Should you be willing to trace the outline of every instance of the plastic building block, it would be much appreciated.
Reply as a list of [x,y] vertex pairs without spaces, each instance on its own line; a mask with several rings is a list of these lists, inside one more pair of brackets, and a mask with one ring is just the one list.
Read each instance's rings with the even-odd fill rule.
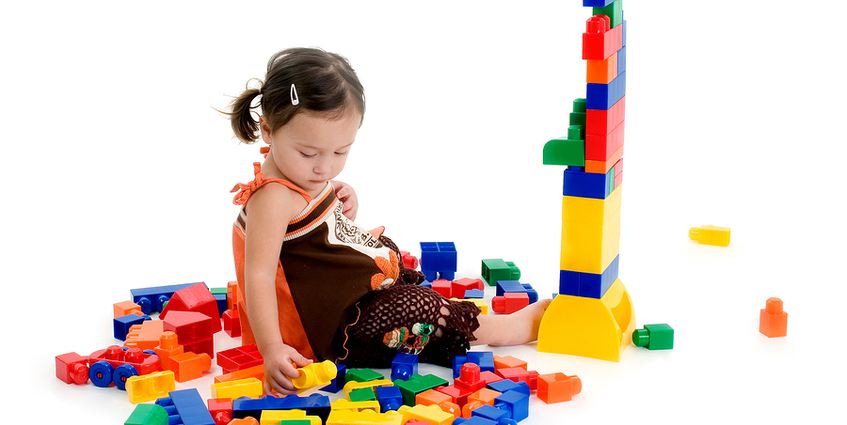
[[529,395],[518,391],[512,390],[506,392],[495,398],[494,408],[495,407],[507,412],[508,417],[518,422],[522,421],[528,417],[529,403]]
[[529,305],[529,297],[527,293],[523,292],[521,293],[507,293],[502,296],[496,296],[492,298],[492,310],[499,314],[511,314]]
[[321,391],[336,393],[342,389],[346,382],[346,365],[341,364],[337,364],[336,367],[337,370],[336,377],[330,381],[330,384],[324,387],[320,388]]
[[690,239],[702,244],[727,247],[730,243],[730,228],[707,225],[703,226],[690,228],[689,233]]
[[635,330],[632,334],[632,340],[633,344],[639,347],[645,347],[651,350],[673,349],[674,332],[673,328],[666,324],[650,324],[641,329]]
[[161,406],[154,404],[138,404],[129,417],[124,423],[124,425],[167,425],[169,424],[167,411]]
[[454,277],[457,266],[457,254],[454,242],[421,242],[421,257],[420,261],[421,269],[427,280],[431,282],[438,278],[452,280]]
[[210,324],[212,333],[216,333],[222,329],[221,324],[219,319],[221,315],[219,310],[217,301],[211,293],[205,283],[200,282],[191,286],[176,291],[160,314],[160,319],[167,319],[172,311],[196,312],[204,314],[210,318]]
[[[621,48],[623,44],[622,28],[620,25],[612,28],[610,18],[604,15],[595,15],[588,19],[586,23],[586,31],[583,35],[582,54],[582,59],[589,60],[602,60],[607,59]],[[592,109],[590,101],[587,101],[587,108]]]
[[563,174],[563,196],[572,196],[599,199],[604,199],[611,193],[614,179],[614,173],[612,169],[607,173],[603,174],[593,173],[587,173],[577,168],[567,168]]
[[620,212],[622,187],[618,187],[605,199],[597,199],[569,196],[563,196],[562,207],[562,239],[560,265],[560,270],[567,270],[586,273],[601,274],[618,255],[620,240]]
[[403,416],[399,413],[395,411],[391,411],[379,413],[372,411],[334,410],[331,411],[325,425],[408,425],[412,422],[403,422]]
[[351,368],[346,370],[346,381],[366,382],[376,380],[385,379],[384,375],[381,374],[371,369],[363,368]]
[[454,380],[454,385],[462,390],[466,390],[471,393],[485,387],[485,382],[480,377],[480,369],[478,365],[473,363],[465,363],[461,368],[459,377]]
[[527,362],[517,358],[510,356],[500,356],[494,355],[494,364],[496,369],[513,368],[521,368],[527,371]]
[[260,352],[255,344],[251,344],[230,349],[218,352],[217,364],[222,368],[224,373],[228,373],[258,365],[263,363],[263,359]]
[[216,425],[228,425],[231,420],[232,422],[232,400],[227,398],[219,399],[207,399],[207,407],[214,420]]
[[415,396],[415,401],[412,405],[420,404],[425,405],[439,405],[446,401],[451,401],[452,397],[446,394],[435,389],[429,389],[420,393]]
[[530,394],[531,390],[529,386],[526,382],[516,382],[508,379],[505,379],[498,381],[487,384],[487,388],[502,393],[513,390],[523,392],[526,394]]
[[494,406],[486,405],[482,405],[472,411],[472,417],[479,417],[493,421],[499,424],[501,419],[509,419],[509,414],[505,411]]
[[[484,290],[484,284],[482,279],[476,278],[463,278],[459,279],[453,280],[453,287],[456,288],[458,287],[463,289],[466,292],[470,290]],[[453,295],[459,298],[462,298],[459,293]],[[466,298],[469,296],[465,295],[464,297]]]
[[473,393],[468,396],[468,402],[474,401],[478,401],[483,404],[494,405],[495,398],[502,394],[501,392],[497,391],[487,388],[482,388],[477,391]]
[[475,289],[470,289],[465,291],[464,296],[465,299],[480,299],[484,298],[484,292],[483,290]]
[[431,405],[417,405],[413,407],[405,406],[401,406],[398,411],[403,417],[404,422],[414,419],[422,420],[433,425],[448,425],[452,423],[455,418],[452,414],[445,412],[437,406]]
[[593,13],[595,16],[599,14],[605,15],[609,17],[611,26],[615,27],[621,24],[623,20],[622,0],[616,0],[611,2],[604,6],[593,7]]
[[381,411],[386,412],[390,410],[397,410],[403,403],[403,399],[399,388],[393,386],[389,387],[379,387],[375,388],[375,393],[380,405]]
[[[458,418],[452,423],[455,425],[498,425],[498,422],[497,422],[477,416],[466,419],[464,418]],[[502,423],[505,424],[505,422]]]
[[337,374],[337,369],[335,364],[329,360],[312,363],[308,365],[297,369],[300,375],[296,378],[292,379],[292,383],[296,389],[306,389],[318,386],[324,386],[329,384],[331,380],[335,378]]
[[169,371],[159,371],[148,374],[137,376],[130,376],[126,381],[126,389],[130,403],[138,403],[152,401],[162,397],[167,396],[169,392],[175,390],[175,380],[173,372]]
[[227,309],[237,309],[238,301],[238,281],[229,281],[227,284]]
[[449,298],[453,297],[453,286],[451,281],[444,279],[435,279],[432,283],[432,290],[440,294],[445,298]]
[[414,270],[418,268],[419,262],[418,258],[412,255],[407,251],[401,251],[401,256],[404,268]]
[[68,353],[56,356],[55,360],[56,370],[56,377],[60,380],[68,384],[77,384],[81,385],[87,383],[89,378],[89,371],[88,362],[89,358],[80,355],[74,352]]
[[153,312],[160,312],[164,304],[168,302],[170,298],[176,291],[190,286],[197,283],[187,283],[183,284],[154,287],[131,289],[132,301],[140,306],[144,314],[150,314]]
[[617,52],[617,62],[618,72],[626,72],[626,57],[625,36],[626,32],[625,23],[623,23],[624,46]]
[[216,302],[219,313],[219,317],[222,318],[223,314],[227,309],[227,301],[226,288],[215,288],[218,289],[222,289],[224,293],[212,293],[213,296]]
[[472,393],[469,389],[457,387],[454,383],[453,385],[449,385],[436,387],[436,390],[448,395],[451,397],[451,401],[456,404],[461,406],[467,403],[467,397]]
[[415,405],[416,395],[430,389],[433,389],[437,387],[446,385],[449,383],[442,378],[431,374],[425,375],[414,374],[407,381],[399,380],[393,384],[399,388],[403,396],[404,404],[411,406]]
[[130,300],[113,304],[113,317],[117,318],[132,314],[140,316],[144,315],[139,305]]
[[303,410],[297,409],[292,409],[290,410],[270,410],[262,412],[259,425],[301,424],[306,425],[322,425],[321,417],[309,415]]
[[507,293],[513,292],[514,293],[525,293],[526,289],[519,281],[515,280],[501,280],[496,282],[496,289],[495,296],[501,296]]
[[537,388],[538,378],[540,374],[537,371],[531,370],[527,373],[526,381],[532,391],[535,391]]
[[529,386],[528,373],[529,373],[526,369],[519,367],[515,367],[511,368],[497,368],[496,373],[505,379],[511,380],[517,382],[526,382]]
[[207,409],[197,390],[192,388],[183,390],[171,391],[168,397],[156,400],[156,404],[165,408],[169,416],[169,423],[173,424],[194,425],[214,425],[214,421],[210,413]]
[[302,397],[292,394],[282,397],[266,396],[262,398],[240,398],[233,401],[233,416],[237,418],[243,418],[249,416],[256,417],[260,417],[262,410],[283,410],[298,409],[306,411],[307,415],[313,415],[318,416],[323,420],[327,419],[330,409],[330,402],[328,397],[324,395],[312,394],[307,397]]
[[234,419],[227,424],[228,425],[260,425],[259,421],[252,417],[247,416],[249,417],[242,418],[238,418]]
[[89,356],[89,378],[94,385],[100,387],[107,387],[113,384],[120,390],[124,390],[126,380],[131,376],[148,374],[160,370],[158,356],[144,352],[137,348],[124,348],[114,345],[104,349],[96,351]]
[[480,374],[480,379],[482,379],[486,384],[486,386],[491,383],[499,381],[504,379],[492,371],[483,370]]
[[537,394],[538,398],[549,404],[559,402],[570,401],[573,396],[581,392],[581,381],[577,375],[568,376],[562,373],[552,373],[538,376],[538,387]]
[[605,146],[601,146],[591,143],[591,137],[603,137],[608,135],[625,122],[625,112],[625,96],[609,108],[603,109],[586,109],[587,119],[585,132],[586,134],[586,159],[607,159],[607,149],[609,154],[616,149],[611,149]]
[[578,133],[581,126],[571,126],[568,137],[550,139],[544,146],[542,153],[542,164],[547,165],[580,166],[584,166],[585,162],[585,143],[584,136],[581,138],[571,136],[571,127]]
[[534,303],[538,301],[538,294],[536,290],[528,283],[522,283],[522,285],[529,298],[529,300],[530,304]]
[[258,379],[264,381],[264,365],[260,364],[255,366],[239,370],[225,374],[217,376],[215,376],[214,381],[216,383],[242,379],[250,377],[253,377]]
[[[349,397],[349,393],[356,389],[361,388],[370,388],[382,386],[392,386],[395,384],[393,382],[387,379],[381,379],[373,380],[365,382],[351,381],[349,379],[342,389],[342,391]],[[402,380],[397,382],[403,382]]]
[[569,126],[574,125],[586,126],[586,104],[584,98],[578,98],[573,101],[572,111],[569,115]]
[[607,84],[603,84],[587,83],[586,96],[587,106],[589,110],[594,109],[609,109],[625,96],[626,88],[626,72],[620,72],[618,76]]
[[619,275],[619,257],[616,257],[603,272],[602,274],[587,273],[564,270],[560,270],[560,278],[559,293],[562,294],[594,298],[600,299],[617,279]]
[[464,364],[470,362],[478,365],[481,371],[495,371],[493,352],[487,351],[470,351],[463,355],[458,355],[453,358],[453,377],[455,378],[460,376],[461,368]]
[[390,377],[392,381],[397,380],[407,380],[418,371],[418,355],[414,354],[401,353],[397,353],[392,361],[392,369]]
[[144,350],[153,349],[158,345],[159,339],[164,331],[164,322],[160,320],[145,320],[140,324],[134,325],[130,327],[126,335],[124,346],[132,348],[138,348]]
[[488,315],[488,305],[485,300],[481,298],[464,299],[456,298],[451,298],[450,301],[459,302],[467,302],[472,303],[477,306],[480,310],[481,315]]
[[539,328],[538,351],[576,355],[619,362],[621,349],[629,344],[635,320],[633,308],[623,283],[618,278],[601,299],[587,298],[561,294],[555,297],[545,312]]
[[583,0],[583,6],[586,7],[604,7],[610,4],[616,0]]
[[113,319],[113,335],[115,339],[121,340],[125,340],[130,328],[133,326],[142,324],[145,320],[150,320],[150,316],[137,314],[130,314]]
[[213,318],[203,313],[187,311],[172,310],[164,320],[164,331],[174,331],[178,336],[180,341],[184,346],[186,351],[198,353],[205,353],[214,358],[215,354],[214,349],[214,345],[212,337],[214,332],[213,322],[220,322],[217,315]]
[[348,399],[337,399],[331,402],[331,410],[347,410],[360,411],[369,409],[378,412],[380,411],[379,403],[375,400],[356,401],[352,401]]
[[212,384],[212,397],[217,398],[224,398],[235,399],[241,397],[261,397],[263,394],[263,384],[261,380],[252,377],[244,379],[217,383]]
[[174,332],[166,331],[161,335],[159,345],[154,348],[155,353],[159,356],[161,367],[167,370],[174,371],[176,382],[183,382],[201,377],[204,374],[211,368],[211,358],[205,353],[197,354],[190,352],[186,353],[183,346],[178,344],[178,337]]
[[372,401],[376,400],[376,395],[373,387],[368,387],[366,388],[358,388],[350,392],[349,396],[349,400],[354,402],[365,401]]
[[498,280],[516,280],[520,279],[520,269],[516,266],[514,262],[507,262],[500,259],[482,259],[481,273],[482,277],[489,286],[494,286]]
[[781,299],[773,297],[766,300],[766,308],[760,310],[760,317],[759,332],[770,338],[787,336],[787,325],[788,313],[783,310],[783,303]]
[[223,329],[230,337],[236,338],[241,336],[241,329],[240,318],[238,310],[228,309],[222,313]]
[[618,53],[616,52],[604,60],[587,60],[586,75],[586,82],[590,83],[607,84],[618,75]]

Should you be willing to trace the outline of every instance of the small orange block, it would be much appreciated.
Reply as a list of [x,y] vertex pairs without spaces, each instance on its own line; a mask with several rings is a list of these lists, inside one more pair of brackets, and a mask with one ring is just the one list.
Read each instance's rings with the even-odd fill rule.
[[522,369],[527,370],[527,362],[524,361],[511,356],[500,356],[494,355],[494,364],[496,369],[511,368],[517,367]]
[[587,83],[608,84],[617,77],[618,73],[617,65],[618,61],[618,53],[616,52],[608,58],[604,60],[587,60]]
[[184,347],[178,344],[178,339],[176,334],[171,331],[164,331],[160,337],[159,345],[153,349],[159,357],[162,369],[173,371],[177,382],[183,382],[199,378],[211,368],[211,359],[206,353],[196,354],[192,352],[184,352]]
[[584,171],[587,173],[596,173],[605,174],[622,158],[623,152],[623,145],[618,150],[607,156],[606,161],[590,160],[585,160],[585,167]]
[[494,405],[495,398],[503,394],[497,391],[486,388],[482,388],[468,396],[468,400],[469,402],[474,400],[482,402],[483,404]]
[[119,318],[131,314],[135,314],[140,316],[144,315],[139,305],[131,301],[125,301],[113,304],[114,318]]
[[434,389],[429,389],[425,391],[417,394],[415,400],[415,404],[430,405],[438,405],[443,402],[452,400],[451,396],[448,395]]
[[224,382],[235,380],[244,379],[250,377],[254,377],[263,381],[264,381],[264,368],[263,364],[262,364],[248,368],[243,369],[226,374],[217,376],[213,379],[215,383]]
[[542,375],[538,376],[538,382],[537,397],[547,403],[553,403],[571,400],[574,395],[581,392],[581,381],[577,375],[569,376],[562,373],[555,373]]
[[235,419],[234,419],[227,424],[229,425],[259,425],[259,421],[252,417],[249,416],[245,418]]
[[766,300],[766,308],[760,310],[760,317],[759,332],[770,338],[779,337],[785,337],[787,334],[787,323],[788,313],[783,311],[783,303],[781,299],[773,297]]
[[227,309],[232,310],[237,309],[238,285],[238,281],[229,281],[227,284]]
[[124,345],[131,348],[136,347],[142,350],[151,349],[155,349],[159,344],[159,340],[164,331],[164,322],[160,320],[148,320],[139,325],[134,325],[130,327]]

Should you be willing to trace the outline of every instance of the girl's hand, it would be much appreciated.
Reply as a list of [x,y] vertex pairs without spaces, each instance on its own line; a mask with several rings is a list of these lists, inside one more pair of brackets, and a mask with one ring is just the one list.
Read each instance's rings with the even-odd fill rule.
[[333,186],[337,197],[343,204],[343,214],[352,220],[355,220],[358,207],[358,201],[356,193],[350,185],[339,181],[332,181]]
[[297,368],[305,366],[312,363],[312,360],[304,357],[292,347],[283,343],[274,344],[266,348],[267,353],[263,353],[264,363],[264,371],[265,377],[264,388],[265,394],[272,394],[276,393],[284,395],[296,392],[291,380],[299,376]]

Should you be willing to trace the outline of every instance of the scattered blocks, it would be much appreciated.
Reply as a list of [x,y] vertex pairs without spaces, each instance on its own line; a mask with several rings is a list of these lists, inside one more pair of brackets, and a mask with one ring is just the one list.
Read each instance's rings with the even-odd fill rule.
[[222,368],[224,373],[228,373],[239,370],[263,364],[263,359],[255,343],[250,345],[242,346],[218,352],[217,364]]
[[527,371],[527,362],[517,358],[510,356],[500,356],[494,355],[494,361],[495,369],[514,368],[521,368]]
[[126,381],[129,377],[137,375],[145,375],[160,370],[158,355],[143,352],[138,348],[124,348],[114,345],[104,349],[96,351],[89,356],[89,378],[94,385],[100,387],[108,387],[114,384],[119,390],[124,390]]
[[128,419],[124,423],[124,425],[168,425],[169,423],[168,413],[162,406],[155,404],[138,404],[135,408]]
[[433,405],[417,405],[413,407],[405,406],[401,406],[398,411],[403,417],[403,422],[406,423],[411,420],[417,419],[433,425],[448,425],[452,423],[455,418],[452,414],[445,412],[437,406]]
[[635,330],[632,335],[632,340],[633,344],[639,347],[645,347],[651,350],[673,349],[674,333],[673,328],[666,324],[648,324],[642,329]]
[[229,281],[227,284],[227,309],[232,310],[237,309],[238,301],[238,281]]
[[418,355],[402,353],[397,353],[392,362],[391,381],[401,380],[407,380],[418,371]]
[[[380,413],[374,411],[332,410],[327,420],[326,425],[401,425],[403,417],[401,414],[395,411],[391,411]],[[406,425],[412,424],[410,422],[405,422]]]
[[214,377],[214,383],[224,382],[248,378],[249,377],[253,377],[260,380],[264,381],[264,365],[260,364],[255,366],[239,370],[225,374]]
[[167,411],[169,418],[169,423],[173,424],[194,425],[214,425],[214,421],[210,413],[206,408],[205,404],[195,388],[181,390],[171,391],[168,397],[156,400],[156,404],[162,406]]
[[537,396],[547,404],[565,401],[570,401],[573,396],[581,392],[581,381],[577,375],[570,376],[560,373],[552,373],[538,376],[538,385]]
[[520,279],[520,269],[516,266],[514,262],[507,262],[500,259],[482,259],[481,273],[482,277],[490,286],[494,286],[498,280],[516,280]]
[[371,369],[363,368],[351,368],[346,370],[345,378],[347,382],[353,381],[360,382],[366,382],[376,380],[380,380],[385,378],[383,375]]
[[261,380],[253,377],[243,379],[217,383],[212,384],[212,398],[221,398],[236,399],[240,397],[261,397],[263,394],[263,384]]
[[421,250],[421,270],[428,281],[433,281],[439,278],[449,280],[453,280],[457,266],[457,254],[454,242],[420,242]]
[[[180,341],[187,351],[198,353],[207,353],[211,359],[215,357],[213,335],[214,331],[213,322],[220,322],[217,315],[212,317],[200,312],[184,311],[171,310],[164,320],[164,331],[174,331],[178,336]],[[156,340],[158,343],[158,336]]]
[[161,335],[159,345],[153,349],[159,357],[162,368],[174,372],[176,381],[183,382],[201,377],[204,374],[211,368],[211,359],[206,353],[196,354],[192,352],[184,353],[184,347],[178,344],[178,337],[174,332],[166,331]]
[[760,317],[759,332],[770,338],[787,336],[787,322],[788,316],[787,312],[783,311],[783,303],[781,299],[773,297],[766,300],[766,308],[760,310]]
[[226,286],[221,288],[210,288],[209,290],[216,302],[218,311],[221,317],[224,311],[228,310],[227,294],[227,290]]
[[131,403],[138,403],[152,401],[162,397],[166,397],[170,391],[176,390],[174,373],[170,371],[159,371],[148,374],[137,376],[130,376],[126,381],[126,390]]
[[358,388],[350,392],[349,396],[349,400],[353,402],[368,401],[376,401],[376,395],[373,387],[367,387],[365,388]]
[[464,296],[465,299],[480,299],[484,298],[484,291],[479,289],[470,289],[465,291]]
[[399,388],[403,396],[404,404],[410,406],[414,406],[417,395],[427,390],[436,388],[437,387],[447,385],[447,381],[437,376],[431,374],[423,375],[414,374],[407,381],[399,380],[393,383],[394,385]]
[[56,377],[60,380],[68,384],[77,384],[81,385],[87,383],[89,379],[89,373],[88,360],[90,359],[73,352],[56,356],[55,363]]
[[730,228],[707,225],[703,226],[690,228],[689,233],[690,239],[702,244],[727,247],[730,243]]
[[132,301],[140,306],[144,314],[149,314],[162,311],[164,304],[168,302],[170,298],[176,291],[190,286],[200,282],[188,283],[183,284],[154,287],[131,289]]
[[[364,388],[372,388],[382,386],[392,386],[395,384],[391,381],[386,379],[380,379],[364,382],[348,381],[342,389],[342,390],[348,398],[351,392],[357,389]],[[400,382],[405,382],[403,381],[397,381]]]
[[335,364],[329,360],[324,360],[326,361],[313,363],[298,369],[299,376],[291,380],[296,389],[305,389],[317,386],[327,386],[337,375],[337,369]]
[[302,397],[292,394],[283,397],[267,396],[260,398],[240,398],[233,401],[233,416],[236,418],[244,418],[248,416],[256,417],[260,417],[263,410],[283,410],[298,409],[306,411],[307,415],[313,415],[318,416],[325,421],[329,414],[330,408],[330,402],[328,397],[324,395],[312,394],[307,397]]
[[386,387],[378,387],[374,390],[382,412],[386,412],[392,410],[398,410],[403,404],[403,398],[399,388],[392,386]]
[[493,372],[495,369],[493,352],[487,351],[478,352],[470,351],[463,355],[458,355],[453,358],[453,377],[455,378],[460,376],[461,368],[464,364],[470,362],[478,365],[481,371],[489,371]]
[[454,380],[454,385],[458,388],[472,393],[486,386],[485,382],[480,377],[480,369],[478,365],[473,363],[465,363],[461,368],[459,377]]

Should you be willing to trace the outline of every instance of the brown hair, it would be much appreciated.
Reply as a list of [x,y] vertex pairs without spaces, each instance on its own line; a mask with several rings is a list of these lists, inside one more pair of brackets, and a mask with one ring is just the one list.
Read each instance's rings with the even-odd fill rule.
[[[253,100],[261,94],[259,105],[272,133],[287,123],[298,113],[309,111],[329,114],[330,119],[340,118],[352,103],[364,118],[365,106],[364,90],[355,72],[345,57],[316,48],[291,48],[276,53],[269,59],[265,79],[260,89],[248,88],[231,103],[231,111],[224,113],[230,116],[232,128],[237,138],[246,143],[252,143],[258,138],[259,122],[254,119],[251,113]],[[292,83],[295,86],[299,101],[299,105],[293,105],[290,93]]]

